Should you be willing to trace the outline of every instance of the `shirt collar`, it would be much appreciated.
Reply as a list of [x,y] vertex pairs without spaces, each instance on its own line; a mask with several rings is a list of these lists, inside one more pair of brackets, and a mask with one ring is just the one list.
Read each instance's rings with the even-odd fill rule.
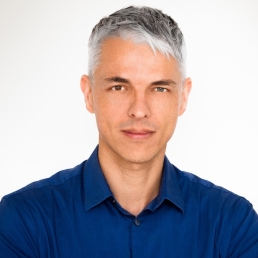
[[[85,207],[86,211],[90,210],[90,209],[99,204],[105,200],[109,197],[114,197],[110,189],[101,169],[98,157],[98,146],[97,146],[90,157],[85,164],[83,172],[83,176],[85,195]],[[176,173],[174,167],[165,156],[164,160],[163,171],[159,195],[154,209],[161,205],[165,200],[167,200],[179,208],[183,213],[184,209],[184,203],[178,181]]]
[[161,182],[160,190],[157,203],[155,209],[165,200],[167,200],[173,204],[177,207],[183,212],[184,212],[184,202],[182,194],[180,188],[176,172],[174,167],[169,161],[167,157],[165,156],[164,160],[163,171]]
[[100,203],[109,197],[113,195],[110,189],[101,169],[98,157],[98,145],[93,152],[90,157],[86,162],[83,171],[84,190],[85,192],[85,208],[87,212],[89,210]]

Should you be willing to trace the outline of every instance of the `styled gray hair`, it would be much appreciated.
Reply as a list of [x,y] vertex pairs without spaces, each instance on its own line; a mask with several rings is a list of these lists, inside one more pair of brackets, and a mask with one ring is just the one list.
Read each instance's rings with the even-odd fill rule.
[[162,11],[148,7],[141,7],[131,6],[117,11],[109,16],[102,19],[99,22],[93,29],[88,43],[89,51],[89,56],[88,67],[89,77],[93,80],[93,75],[99,62],[102,44],[109,38],[118,37],[124,39],[128,39],[133,40],[136,44],[144,43],[150,46],[155,54],[157,50],[169,58],[170,54],[176,60],[183,79],[185,79],[186,74],[185,63],[186,55],[184,39],[183,35],[176,22],[169,16],[163,13]]

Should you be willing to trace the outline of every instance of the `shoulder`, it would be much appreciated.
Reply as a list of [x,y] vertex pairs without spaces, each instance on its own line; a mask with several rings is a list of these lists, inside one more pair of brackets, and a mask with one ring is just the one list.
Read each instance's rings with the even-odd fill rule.
[[[44,228],[48,228],[51,229],[56,219],[52,219],[56,216],[61,221],[65,218],[69,221],[69,210],[72,209],[75,202],[81,201],[81,197],[83,181],[83,170],[85,161],[73,168],[60,171],[49,178],[34,182],[21,189],[3,197],[0,203],[0,257],[2,250],[6,252],[14,254],[18,253],[20,254],[19,250],[25,250],[29,257],[36,257],[38,253],[38,243],[39,235],[44,235]],[[45,242],[48,238],[43,238]],[[8,249],[11,245],[12,250]]]
[[21,199],[34,199],[34,200],[38,199],[45,198],[49,195],[54,195],[61,191],[64,193],[74,188],[75,189],[79,187],[82,180],[83,168],[86,161],[85,161],[80,164],[74,167],[74,168],[62,170],[56,173],[48,178],[33,182],[26,186],[22,188],[3,197],[2,202],[4,200],[8,201],[13,202],[21,201]]
[[221,244],[220,248],[222,253],[227,254],[231,257],[239,257],[244,254],[247,254],[243,257],[251,257],[258,252],[258,216],[251,203],[243,197],[236,194],[220,186],[218,186],[211,182],[203,179],[191,173],[181,171],[175,167],[174,168],[185,205],[185,215],[200,221],[199,227],[203,226],[206,231],[209,228],[213,228],[215,236],[216,242]]
[[250,211],[255,212],[252,205],[246,198],[239,195],[223,187],[217,185],[207,180],[201,178],[191,173],[179,170],[177,167],[173,166],[175,172],[177,176],[179,187],[186,207],[188,207],[192,210],[198,210],[199,212],[207,215],[208,214],[215,219],[219,220],[222,218],[226,218],[232,221],[233,217],[237,220],[239,216],[242,216],[243,212],[247,212]]
[[238,201],[240,200],[248,205],[251,205],[244,197],[240,196],[225,188],[221,186],[219,186],[213,183],[212,182],[199,177],[197,175],[187,172],[179,170],[178,168],[173,165],[175,171],[177,176],[181,191],[186,194],[190,195],[197,198],[202,198],[215,199],[217,203],[218,202],[229,201]]

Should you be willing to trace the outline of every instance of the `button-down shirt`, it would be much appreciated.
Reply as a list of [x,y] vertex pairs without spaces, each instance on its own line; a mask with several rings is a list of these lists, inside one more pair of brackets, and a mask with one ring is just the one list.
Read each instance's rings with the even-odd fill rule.
[[182,258],[241,257],[258,258],[258,217],[251,204],[247,200],[192,174],[181,171],[170,163],[165,156],[159,195],[136,217],[125,210],[115,199],[101,170],[98,158],[98,148],[96,148],[90,158],[74,168],[59,172],[51,177],[31,184],[24,188],[4,197],[0,204],[0,257],[6,258],[67,257],[91,257],[114,257],[125,258],[130,257],[155,258],[178,257]]

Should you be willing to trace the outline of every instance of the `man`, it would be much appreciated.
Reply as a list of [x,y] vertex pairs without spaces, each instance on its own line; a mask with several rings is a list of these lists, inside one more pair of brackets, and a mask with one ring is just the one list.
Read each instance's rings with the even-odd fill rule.
[[33,183],[26,187],[3,198],[0,205],[0,257],[144,257],[258,257],[258,216],[248,201],[222,188],[189,173],[183,172],[171,164],[165,156],[166,146],[174,131],[178,117],[184,113],[191,88],[191,78],[186,78],[184,41],[182,33],[175,22],[161,11],[145,7],[129,7],[118,11],[100,21],[93,30],[89,43],[89,75],[81,77],[81,87],[88,111],[95,114],[99,132],[99,144],[89,159],[74,168],[59,172],[50,178]]

